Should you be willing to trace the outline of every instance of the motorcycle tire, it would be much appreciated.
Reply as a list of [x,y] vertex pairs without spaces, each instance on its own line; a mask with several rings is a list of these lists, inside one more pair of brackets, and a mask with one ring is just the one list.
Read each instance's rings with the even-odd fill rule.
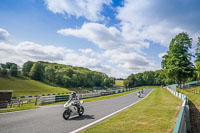
[[79,110],[79,116],[82,116],[84,112],[84,107],[82,105]]
[[70,110],[65,110],[63,113],[63,118],[66,120],[68,120],[70,116]]

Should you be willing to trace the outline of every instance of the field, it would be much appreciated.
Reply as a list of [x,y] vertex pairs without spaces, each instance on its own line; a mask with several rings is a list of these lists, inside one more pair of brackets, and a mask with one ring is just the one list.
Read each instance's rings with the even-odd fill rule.
[[153,132],[168,133],[172,131],[176,121],[176,117],[179,111],[180,107],[182,103],[181,100],[171,94],[168,90],[159,88],[160,87],[155,87],[154,91],[145,99],[135,105],[124,111],[98,124],[83,131],[85,133],[94,133],[92,132],[104,133],[127,132],[125,133],[139,132],[141,133],[148,132],[146,133]]
[[13,96],[26,96],[37,95],[46,94],[61,93],[65,93],[70,91],[69,89],[58,87],[51,86],[38,81],[32,80],[31,80],[27,78],[17,77],[19,78],[11,77],[0,77],[0,90],[13,90],[14,92]]
[[124,86],[123,82],[125,81],[122,80],[115,80],[115,85],[118,86]]

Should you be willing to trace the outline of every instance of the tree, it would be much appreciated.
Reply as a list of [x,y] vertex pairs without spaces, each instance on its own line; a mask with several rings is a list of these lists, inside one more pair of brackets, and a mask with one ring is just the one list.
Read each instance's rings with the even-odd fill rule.
[[200,37],[198,37],[197,48],[195,49],[196,53],[195,54],[196,58],[195,63],[195,72],[198,79],[200,78]]
[[44,77],[44,66],[41,64],[43,63],[37,62],[35,63],[34,63],[29,74],[30,78],[36,80],[42,80]]
[[172,78],[172,80],[176,81],[179,85],[186,82],[186,80],[190,77],[192,77],[194,69],[191,59],[192,55],[189,52],[190,47],[191,49],[192,43],[192,38],[189,38],[188,34],[183,32],[184,33],[179,33],[176,37],[172,39],[171,44],[170,42],[169,50],[166,56],[164,56],[162,63],[163,68],[166,69],[167,74],[167,78]]
[[35,62],[30,61],[28,61],[24,63],[23,66],[22,71],[24,76],[29,76],[29,73],[34,63]]
[[18,68],[17,64],[12,64],[10,67],[10,75],[13,76],[17,76],[18,74]]
[[153,85],[154,83],[154,72],[152,71],[147,71],[143,73],[143,77],[142,75],[144,82],[145,80],[144,84],[147,85]]
[[7,69],[6,64],[1,64],[1,75],[5,76],[9,74],[8,73]]

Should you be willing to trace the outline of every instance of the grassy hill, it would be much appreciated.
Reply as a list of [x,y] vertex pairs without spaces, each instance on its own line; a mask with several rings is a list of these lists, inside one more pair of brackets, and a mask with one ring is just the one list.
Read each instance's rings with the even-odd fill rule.
[[68,89],[59,87],[51,86],[41,82],[33,80],[31,80],[27,78],[17,77],[19,78],[13,77],[0,77],[0,90],[13,90],[14,92],[13,96],[28,96],[35,95],[48,94],[61,93],[65,93],[71,91]]
[[125,81],[122,80],[115,80],[115,85],[120,86],[124,86],[123,82]]

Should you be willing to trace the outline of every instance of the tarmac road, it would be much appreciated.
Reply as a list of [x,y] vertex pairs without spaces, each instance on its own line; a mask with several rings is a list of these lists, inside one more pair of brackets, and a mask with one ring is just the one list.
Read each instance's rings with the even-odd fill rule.
[[[142,99],[137,97],[137,92],[135,92],[130,94],[110,99],[109,99],[98,101],[84,103],[85,112],[83,116],[80,117],[76,116],[72,117],[68,120],[64,120],[62,117],[62,114],[64,110],[63,105],[54,105],[44,106],[37,109],[15,112],[0,114],[0,133],[66,133],[71,132],[88,124],[97,120],[114,112]],[[144,89],[144,94],[143,92],[142,97],[144,97],[153,89]]]

